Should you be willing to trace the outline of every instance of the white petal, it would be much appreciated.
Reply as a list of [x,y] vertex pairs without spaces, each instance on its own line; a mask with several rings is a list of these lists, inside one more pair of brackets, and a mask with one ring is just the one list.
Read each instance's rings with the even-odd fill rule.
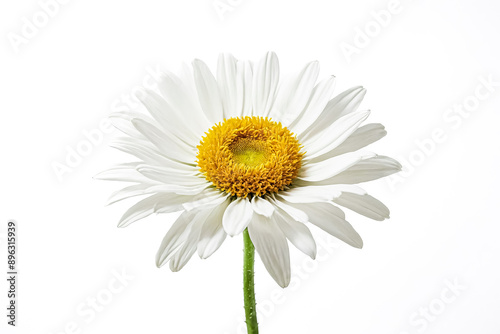
[[253,69],[251,63],[247,61],[238,61],[237,66],[237,83],[236,87],[238,100],[238,105],[241,104],[242,108],[241,110],[236,110],[235,114],[231,114],[231,116],[239,117],[240,116],[252,116],[253,112],[252,88],[253,78]]
[[109,119],[113,126],[125,134],[135,139],[146,139],[132,124],[131,120],[135,118],[142,119],[155,125],[156,121],[147,115],[143,113],[130,111],[122,111],[120,112],[114,112],[109,115]]
[[273,216],[277,224],[288,240],[296,247],[305,254],[309,256],[313,259],[315,259],[317,250],[315,241],[308,227],[302,223],[295,221],[294,219],[284,212],[277,211],[274,216]]
[[248,227],[248,231],[251,239],[259,255],[267,270],[276,282],[283,288],[289,285],[291,275],[290,264],[289,251],[286,237],[284,235],[277,225],[273,220],[261,215],[255,215],[253,221]]
[[322,133],[307,140],[303,141],[303,145],[306,147],[307,153],[307,159],[312,159],[330,151],[344,142],[360,125],[369,115],[369,111],[361,111],[359,112],[352,112],[342,117],[336,121]]
[[184,211],[177,219],[174,223],[170,228],[167,233],[163,239],[161,244],[157,252],[156,257],[156,265],[160,267],[170,260],[171,256],[179,249],[188,236],[191,229],[191,225],[195,216],[197,212],[195,211]]
[[400,171],[402,167],[399,162],[389,157],[383,156],[377,156],[361,160],[342,172],[330,178],[323,180],[320,184],[350,184],[370,181],[396,173]]
[[381,202],[375,198],[367,194],[361,195],[353,193],[344,192],[340,197],[333,201],[338,204],[354,211],[369,218],[380,221],[384,220],[389,218],[390,213],[388,208]]
[[252,92],[253,100],[254,114],[257,116],[268,116],[274,102],[276,93],[276,89],[279,81],[279,65],[277,56],[273,52],[269,52],[256,66],[253,78]]
[[221,225],[213,228],[212,235],[208,238],[204,239],[199,243],[197,247],[200,258],[206,259],[212,255],[216,251],[217,251],[222,244],[225,240],[227,235]]
[[197,59],[193,61],[194,77],[199,99],[201,106],[208,119],[211,123],[219,123],[223,118],[223,107],[219,93],[217,81],[206,64],[202,61]]
[[274,211],[274,206],[267,200],[260,197],[256,196],[251,201],[253,211],[257,213],[258,214],[263,215],[270,218]]
[[359,195],[365,195],[367,191],[355,185],[337,184],[318,186],[310,185],[299,185],[280,192],[276,196],[276,197],[284,200],[289,203],[314,203],[329,202],[341,196],[342,194],[347,192]]
[[[137,140],[137,138],[128,137],[117,139],[110,143],[110,146],[121,151],[132,155],[149,164],[156,164],[163,165],[167,161],[173,161],[165,158],[164,155],[159,152],[153,144],[146,140],[144,141]],[[188,167],[188,165],[178,163],[178,165]]]
[[135,138],[120,138],[119,140],[115,140],[110,146],[137,157],[149,165],[166,167],[174,169],[184,173],[195,173],[199,171],[198,167],[193,164],[182,163],[171,159],[162,154],[149,140],[140,141]]
[[177,161],[189,164],[194,164],[195,156],[195,152],[194,147],[190,147],[181,141],[173,139],[170,136],[153,125],[140,119],[135,119],[131,121],[135,128],[151,141],[160,151],[164,155]]
[[291,203],[309,203],[326,202],[330,201],[335,198],[339,197],[342,193],[341,189],[335,185],[331,186],[300,186],[288,189],[284,191],[279,192],[277,196]]
[[293,122],[304,109],[311,96],[311,93],[315,85],[319,72],[319,64],[316,60],[306,65],[295,77],[290,80],[286,80],[283,85],[279,87],[275,103],[269,116],[274,119],[279,120],[286,126]]
[[155,185],[154,184],[142,183],[132,185],[119,190],[114,192],[108,199],[108,201],[106,205],[110,205],[119,201],[132,197],[148,194],[148,189]]
[[185,121],[185,115],[180,115],[174,111],[173,107],[162,97],[153,91],[149,90],[143,90],[140,94],[136,94],[138,99],[141,101],[154,118],[163,128],[167,133],[171,133],[176,137],[191,145],[195,145],[199,142],[199,138],[191,130],[189,126]]
[[[152,193],[178,194],[178,196],[183,195],[189,195],[190,198],[200,193],[205,189],[211,185],[207,181],[207,183],[201,185],[191,186],[184,186],[172,184],[162,184],[156,185],[147,190]],[[146,179],[146,182],[151,182],[151,179]]]
[[173,212],[182,210],[182,204],[186,199],[186,197],[178,196],[175,194],[167,194],[161,193],[159,194],[155,194],[144,199],[135,204],[125,212],[118,223],[118,227],[125,227],[136,221],[146,217],[156,212],[161,209],[164,212]]
[[[202,226],[206,221],[213,210],[212,208],[204,210],[197,211],[192,219],[191,227],[187,235],[183,239],[183,244],[171,258],[169,265],[170,269],[175,272],[181,270],[184,266],[189,260],[196,251]],[[163,263],[166,261],[165,259]]]
[[223,225],[224,229],[229,236],[234,236],[241,233],[247,227],[251,220],[253,215],[253,211],[252,206],[248,198],[238,198],[230,203],[225,212],[223,218]]
[[339,208],[329,203],[316,203],[312,204],[293,204],[298,208],[306,211],[309,217],[309,221],[313,224],[319,227],[328,233],[354,247],[358,248],[362,248],[363,244],[361,237],[359,235],[349,223],[344,219],[345,215]]
[[184,203],[183,206],[185,210],[192,210],[198,208],[204,208],[208,206],[215,205],[222,203],[229,195],[217,189],[212,187],[208,187],[195,196],[188,202]]
[[223,117],[226,119],[236,115],[241,115],[242,109],[241,98],[238,94],[237,81],[237,61],[235,57],[230,54],[220,54],[218,61],[217,72],[217,80],[219,87],[220,94],[223,105]]
[[320,133],[321,133],[337,120],[341,117],[356,110],[360,104],[367,91],[361,87],[354,87],[340,94],[331,100],[329,102],[313,124],[307,128],[304,132],[299,135],[300,142],[315,136]]
[[320,114],[324,109],[331,97],[333,93],[335,85],[335,76],[330,76],[317,84],[314,89],[307,104],[301,114],[287,127],[296,134],[300,134],[312,124],[313,124]]
[[194,224],[183,245],[176,252],[171,259],[169,265],[170,269],[174,272],[181,270],[190,259],[195,252],[199,234],[200,228]]
[[198,172],[188,172],[168,167],[153,166],[145,164],[141,164],[136,167],[138,172],[152,180],[158,181],[167,184],[171,184],[187,186],[199,186],[207,183],[206,179],[200,176]]
[[[100,173],[93,178],[97,179],[115,181],[121,181],[142,183],[151,185],[151,192],[158,192],[177,193],[183,195],[195,195],[199,193],[204,189],[211,185],[201,177],[192,176],[186,181],[185,174],[180,171],[174,174],[185,176],[182,180],[175,180],[170,183],[165,183],[160,181],[168,181],[171,179],[162,179],[157,174],[157,177],[152,174],[155,167],[145,165],[136,162],[134,163],[122,164]],[[172,175],[166,173],[164,177],[172,178]],[[160,167],[156,167],[157,169],[161,169]],[[137,169],[141,170],[140,173]]]
[[371,123],[360,127],[347,138],[343,143],[336,147],[332,150],[311,160],[315,162],[323,160],[346,153],[355,151],[365,147],[375,142],[384,137],[387,133],[383,125],[375,123]]
[[316,182],[328,179],[344,171],[365,159],[375,156],[373,153],[366,153],[363,155],[357,152],[348,153],[315,163],[310,163],[302,166],[299,172],[298,178],[305,181],[312,182]]
[[[203,134],[211,125],[201,108],[198,97],[189,87],[186,82],[180,79],[175,75],[169,72],[167,72],[162,74],[158,87],[162,95],[180,118],[187,120],[187,125],[192,129],[192,133],[199,136]],[[196,120],[196,122],[192,122],[192,120]]]
[[156,183],[141,174],[135,169],[137,165],[142,164],[139,162],[133,162],[119,165],[99,173],[93,177],[95,179],[111,181],[123,181],[127,182],[148,183]]
[[294,219],[298,221],[303,223],[307,223],[309,219],[307,215],[304,211],[297,209],[297,208],[287,204],[281,199],[279,197],[275,197],[271,202],[271,203],[279,208],[284,211]]
[[212,255],[220,246],[226,238],[226,234],[223,228],[222,223],[222,219],[225,211],[231,200],[227,199],[220,205],[217,205],[213,210],[211,214],[208,216],[201,229],[199,240],[197,247],[198,253],[201,258],[205,259]]
[[362,188],[356,185],[350,184],[336,184],[334,185],[330,185],[327,187],[332,187],[336,189],[337,189],[343,193],[350,193],[360,195],[365,195],[366,193],[366,191]]

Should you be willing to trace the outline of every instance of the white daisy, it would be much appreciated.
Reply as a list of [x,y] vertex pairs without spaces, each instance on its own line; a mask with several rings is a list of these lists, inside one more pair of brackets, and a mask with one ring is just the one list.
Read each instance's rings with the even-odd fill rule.
[[126,163],[99,175],[103,179],[134,182],[112,195],[110,202],[141,195],[148,195],[129,209],[120,220],[119,226],[124,227],[153,213],[183,211],[165,236],[157,253],[156,262],[159,267],[169,262],[172,271],[179,271],[196,251],[201,258],[207,258],[217,250],[228,235],[234,236],[247,231],[268,272],[281,287],[287,287],[291,277],[288,241],[314,260],[317,246],[307,225],[312,224],[352,246],[361,248],[363,244],[359,235],[345,219],[341,206],[375,220],[390,218],[388,208],[355,184],[372,180],[400,171],[401,165],[394,159],[359,150],[383,137],[386,133],[382,124],[361,125],[368,117],[370,111],[356,111],[367,91],[361,87],[354,87],[333,98],[334,76],[318,82],[319,62],[311,62],[290,79],[280,82],[278,59],[274,53],[269,53],[257,63],[237,60],[227,53],[220,56],[215,77],[204,62],[195,59],[191,73],[184,79],[166,72],[159,83],[160,94],[148,90],[138,96],[151,115],[132,112],[112,114],[116,126],[127,135],[116,143],[115,147],[137,157],[136,162]]

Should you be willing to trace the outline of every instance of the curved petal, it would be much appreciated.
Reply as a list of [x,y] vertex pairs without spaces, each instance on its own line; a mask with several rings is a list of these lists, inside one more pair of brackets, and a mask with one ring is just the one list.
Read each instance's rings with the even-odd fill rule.
[[317,251],[316,244],[312,235],[308,227],[304,224],[296,221],[291,217],[283,211],[279,210],[273,216],[278,226],[287,238],[294,246],[305,254],[309,256],[313,259],[315,259]]
[[131,121],[135,118],[142,119],[155,125],[156,121],[147,115],[143,113],[130,111],[123,111],[121,112],[115,112],[111,113],[108,117],[113,126],[124,134],[138,140],[147,140],[133,125]]
[[274,102],[279,79],[279,64],[277,56],[272,52],[268,52],[264,58],[257,63],[253,77],[252,91],[254,115],[264,117],[268,116]]
[[330,203],[316,203],[312,204],[294,204],[294,206],[306,212],[309,218],[309,222],[317,226],[333,236],[356,248],[362,248],[363,244],[362,240],[358,233],[354,229],[344,218],[346,218],[342,210]]
[[132,123],[136,129],[152,142],[160,151],[164,155],[180,162],[193,165],[195,160],[195,151],[194,147],[191,147],[179,140],[172,139],[169,135],[156,127],[152,124],[140,119],[133,119]]
[[251,202],[253,211],[258,214],[263,215],[270,218],[274,211],[274,206],[267,200],[263,198],[256,196],[251,200]]
[[140,201],[127,210],[123,215],[118,223],[118,227],[125,227],[136,221],[146,217],[160,210],[164,213],[169,212],[173,212],[182,210],[182,204],[187,198],[183,196],[172,194],[159,193],[148,197]]
[[238,61],[237,66],[237,84],[236,86],[237,96],[242,100],[237,103],[241,103],[242,107],[242,111],[236,110],[237,111],[233,114],[230,115],[237,117],[242,116],[252,116],[253,112],[253,97],[252,93],[253,91],[252,87],[253,79],[253,71],[252,64],[247,61]]
[[309,203],[326,202],[330,201],[335,198],[339,197],[342,193],[341,188],[335,185],[330,186],[300,186],[291,188],[284,191],[279,192],[277,196],[291,203]]
[[172,257],[169,264],[171,271],[176,272],[182,269],[192,257],[196,250],[201,226],[199,222],[194,222],[189,234],[182,245]]
[[136,94],[138,99],[141,101],[152,116],[162,127],[167,133],[172,133],[177,138],[190,145],[195,145],[199,142],[199,138],[193,133],[188,125],[185,121],[185,116],[177,114],[169,103],[162,97],[153,91],[151,90],[143,89],[140,94]]
[[277,207],[284,211],[290,216],[297,221],[304,223],[308,223],[309,219],[306,213],[302,210],[300,210],[295,207],[285,203],[285,202],[278,197],[273,198],[270,202]]
[[217,70],[217,81],[223,106],[223,118],[229,118],[236,114],[241,115],[242,110],[241,97],[239,97],[237,85],[238,81],[237,74],[237,60],[232,54],[220,54],[219,56]]
[[284,82],[278,89],[278,90],[275,102],[269,116],[274,119],[282,122],[286,126],[293,122],[303,110],[307,104],[311,96],[312,91],[315,85],[319,72],[319,62],[313,61],[308,64],[293,78]]
[[305,140],[302,144],[306,147],[307,153],[306,159],[312,159],[328,152],[337,147],[345,141],[360,125],[369,115],[369,111],[360,111],[347,114],[336,121],[322,133],[312,139]]
[[333,93],[335,85],[335,76],[330,76],[317,84],[311,94],[309,101],[298,117],[293,122],[289,124],[288,128],[296,134],[300,134],[312,124],[314,123],[326,106]]
[[253,211],[252,206],[248,198],[238,198],[231,202],[227,208],[224,214],[223,219],[223,225],[224,229],[229,236],[234,236],[243,232],[250,222],[253,216]]
[[355,185],[343,184],[334,184],[332,185],[325,185],[321,186],[309,185],[298,185],[286,190],[282,191],[275,195],[276,197],[284,200],[289,203],[295,203],[299,204],[329,202],[338,198],[345,193],[350,193],[360,195],[365,195],[367,191]]
[[251,239],[257,251],[267,270],[276,282],[283,288],[289,285],[291,274],[289,252],[287,240],[285,236],[274,221],[271,219],[261,215],[255,215],[251,223],[248,227],[248,231]]
[[[301,168],[298,175],[298,179],[310,182],[317,182],[328,179],[346,170],[355,165],[364,159],[366,159],[376,156],[372,153],[367,153],[363,155],[357,152],[351,152],[316,163],[310,163],[303,166]],[[317,185],[323,185],[322,183]]]
[[217,81],[206,64],[202,61],[197,59],[192,62],[193,67],[195,83],[200,103],[203,110],[209,121],[214,124],[221,121],[224,117],[223,112],[223,107],[219,92]]
[[198,255],[203,259],[205,259],[212,255],[221,245],[226,238],[226,234],[222,225],[222,219],[225,211],[230,202],[230,199],[226,199],[224,202],[216,206],[211,213],[207,218],[202,227],[200,233],[199,241],[197,245]]
[[131,185],[114,192],[108,199],[107,206],[112,204],[128,198],[147,194],[151,193],[147,190],[156,185],[151,183],[138,183],[140,184]]
[[191,200],[183,204],[184,209],[189,211],[195,209],[200,208],[204,208],[213,205],[217,205],[223,202],[229,195],[213,187],[208,187],[195,196],[193,196]]
[[340,184],[349,184],[360,183],[375,180],[401,171],[402,166],[397,160],[384,156],[373,156],[375,157],[365,158],[360,160],[340,173],[329,178],[320,181],[317,185]]
[[352,210],[362,215],[375,220],[381,221],[389,218],[390,212],[388,208],[381,202],[375,198],[367,194],[362,195],[354,193],[344,192],[339,197],[333,200],[336,203],[342,206]]
[[[207,182],[187,186],[185,185],[167,184],[151,179],[138,172],[135,168],[135,166],[126,168],[124,167],[117,166],[113,168],[102,172],[92,177],[95,179],[112,181],[133,182],[148,184],[152,184],[151,192],[176,193],[182,195],[195,195],[211,185]],[[141,163],[135,163],[136,166]]]
[[183,243],[186,239],[191,229],[191,225],[196,214],[196,211],[184,211],[177,219],[174,223],[170,228],[167,233],[163,239],[161,244],[157,252],[156,257],[156,264],[159,268],[169,261],[175,252],[181,247]]
[[[172,107],[176,114],[181,118],[187,120],[187,125],[191,128],[194,135],[197,136],[201,136],[211,125],[201,108],[197,94],[191,90],[186,83],[174,74],[169,72],[166,72],[161,74],[161,79],[158,84],[158,88],[165,99]],[[192,120],[196,120],[196,122],[189,122]]]
[[318,162],[336,156],[347,153],[356,151],[369,145],[375,142],[384,137],[387,133],[383,125],[375,123],[371,123],[360,127],[355,131],[342,143],[328,152],[318,156],[310,161],[313,162]]
[[165,156],[148,140],[140,140],[128,137],[129,138],[122,138],[111,143],[110,146],[126,153],[133,155],[146,163],[146,164],[155,165],[167,166],[175,168],[179,170],[188,171],[192,171],[197,170],[195,166],[177,162]]
[[136,167],[136,170],[143,175],[149,178],[149,179],[161,182],[165,184],[170,184],[190,186],[200,186],[207,183],[206,178],[200,177],[198,172],[177,170],[174,168],[157,166],[153,166],[145,164],[141,164]]
[[94,179],[112,181],[138,182],[139,183],[155,183],[138,172],[135,168],[142,163],[138,162],[134,162],[132,163],[127,163],[115,166],[114,167],[99,173],[93,177]]
[[173,271],[179,271],[188,261],[192,256],[196,250],[196,246],[198,241],[202,225],[213,210],[212,208],[203,210],[184,211],[168,231],[161,244],[156,256],[156,261],[158,268],[170,260],[170,269]]
[[354,87],[340,94],[331,100],[329,102],[315,121],[303,132],[299,136],[300,141],[303,142],[308,139],[312,138],[318,134],[321,133],[337,120],[341,117],[356,110],[366,94],[366,89],[360,86]]

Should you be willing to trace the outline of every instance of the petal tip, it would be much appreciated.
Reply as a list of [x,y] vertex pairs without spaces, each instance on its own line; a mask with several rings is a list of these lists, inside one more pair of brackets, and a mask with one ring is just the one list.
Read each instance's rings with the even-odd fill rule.
[[281,282],[277,282],[280,287],[284,289],[288,287],[290,283],[290,279],[286,280],[288,281]]
[[117,225],[118,228],[122,228],[126,227],[126,220],[120,220]]

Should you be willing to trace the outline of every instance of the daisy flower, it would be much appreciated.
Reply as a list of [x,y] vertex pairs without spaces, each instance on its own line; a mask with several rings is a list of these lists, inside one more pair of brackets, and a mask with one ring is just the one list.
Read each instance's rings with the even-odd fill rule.
[[369,111],[357,110],[366,92],[363,87],[353,87],[333,98],[334,76],[318,81],[319,63],[312,62],[286,80],[281,80],[277,56],[271,52],[255,63],[238,60],[228,54],[220,55],[215,75],[202,60],[195,60],[181,77],[168,72],[163,74],[156,91],[146,90],[137,96],[150,113],[123,112],[111,115],[115,124],[126,136],[115,143],[115,147],[136,157],[136,161],[123,164],[101,174],[99,178],[132,182],[132,184],[114,193],[110,199],[111,203],[135,196],[147,196],[131,207],[120,220],[119,226],[124,227],[154,213],[182,212],[165,236],[156,255],[156,263],[159,267],[168,263],[172,271],[179,271],[196,252],[202,259],[207,258],[219,248],[227,236],[244,235],[252,277],[247,277],[253,285],[253,246],[259,255],[268,272],[282,288],[290,283],[289,242],[314,260],[317,246],[309,229],[311,223],[357,249],[363,246],[362,239],[345,218],[343,207],[375,220],[390,218],[387,207],[355,184],[377,179],[400,171],[401,165],[391,158],[359,150],[383,137],[387,133],[381,124],[362,124],[369,115]]

